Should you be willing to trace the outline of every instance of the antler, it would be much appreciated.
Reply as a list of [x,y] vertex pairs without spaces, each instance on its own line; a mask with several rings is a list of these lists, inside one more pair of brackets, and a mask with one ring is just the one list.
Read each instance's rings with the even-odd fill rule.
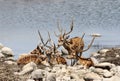
[[63,28],[60,28],[60,25],[58,20],[57,22],[57,27],[60,33],[60,35],[57,35],[55,31],[54,33],[56,37],[59,37],[61,34],[62,36],[63,30]]
[[47,40],[45,44],[44,42],[40,32],[39,31],[38,29],[38,33],[41,41],[44,47],[45,46],[46,46],[50,39]]
[[73,19],[70,27],[70,31],[67,33],[63,33],[66,35],[70,34],[73,30]]

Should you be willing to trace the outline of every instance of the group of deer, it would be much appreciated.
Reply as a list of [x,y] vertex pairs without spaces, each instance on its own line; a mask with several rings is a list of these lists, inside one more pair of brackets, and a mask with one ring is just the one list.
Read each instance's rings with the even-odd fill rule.
[[[84,42],[83,38],[85,34],[85,32],[82,37],[78,37],[68,38],[71,36],[69,35],[73,30],[73,19],[72,22],[70,26],[70,31],[68,32],[65,31],[65,29],[63,33],[63,29],[59,27],[59,22],[58,25],[58,29],[60,32],[60,33],[58,36],[55,32],[55,34],[58,38],[58,43],[56,46],[55,43],[54,44],[52,40],[51,40],[49,32],[48,33],[49,38],[45,44],[44,41],[42,37],[40,32],[38,31],[39,36],[41,40],[42,44],[40,42],[40,45],[37,45],[37,49],[36,47],[32,52],[31,51],[29,55],[26,55],[18,59],[17,63],[19,64],[23,64],[21,63],[25,64],[31,61],[35,62],[36,64],[43,63],[41,64],[49,63],[50,65],[59,64],[67,64],[65,57],[61,56],[61,52],[57,50],[59,49],[57,48],[60,48],[62,46],[68,51],[69,59],[76,59],[76,63],[80,63],[88,67],[93,66],[93,63],[91,59],[89,58],[83,58],[82,56],[82,52],[84,52],[88,50],[92,45],[94,41],[95,38],[99,36],[100,35],[93,35],[92,34],[93,38],[90,44],[85,50],[84,47]],[[72,65],[76,64],[74,63],[72,64],[70,65]],[[48,44],[49,42],[49,46]]]

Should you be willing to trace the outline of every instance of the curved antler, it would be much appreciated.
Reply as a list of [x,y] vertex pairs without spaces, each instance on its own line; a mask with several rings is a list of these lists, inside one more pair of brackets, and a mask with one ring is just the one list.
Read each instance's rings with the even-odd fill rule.
[[73,19],[70,27],[70,31],[67,33],[63,33],[66,35],[70,34],[73,30]]

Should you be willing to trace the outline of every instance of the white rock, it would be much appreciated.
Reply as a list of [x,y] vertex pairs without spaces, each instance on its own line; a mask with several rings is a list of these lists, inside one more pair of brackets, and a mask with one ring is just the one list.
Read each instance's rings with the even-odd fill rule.
[[29,79],[26,81],[34,81],[36,80]]
[[37,69],[37,65],[33,62],[31,62],[23,66],[22,70],[24,70],[29,67],[33,67],[34,71],[35,70]]
[[99,53],[93,52],[92,54],[91,52],[91,57],[95,57],[101,55]]
[[104,74],[104,70],[100,68],[95,68],[93,69],[92,70],[92,71],[100,75]]
[[104,70],[104,74],[102,75],[106,78],[109,78],[113,76],[113,73],[109,72],[108,70]]
[[11,65],[17,65],[17,63],[12,61],[5,61],[3,62]]
[[74,73],[73,74],[72,72],[70,76],[77,81],[79,81],[80,78],[79,78],[78,74]]
[[114,76],[110,78],[103,78],[103,80],[101,81],[120,81],[120,77],[116,76]]
[[1,52],[0,54],[0,58],[1,58],[5,57]]
[[24,74],[32,72],[34,69],[33,67],[27,67],[27,68],[18,73],[18,75],[24,75]]
[[47,76],[46,81],[56,81],[56,74],[54,73],[48,73]]
[[17,75],[25,75],[23,74],[29,73],[37,69],[37,65],[33,62],[31,62],[23,66],[22,71],[18,73],[14,73]]
[[98,51],[100,54],[104,54],[110,50],[108,49],[102,49]]
[[101,80],[101,78],[98,74],[91,72],[92,73],[87,73],[84,77],[84,78],[86,81],[93,80]]
[[1,42],[0,45],[0,51],[4,46]]
[[117,54],[116,57],[120,57],[120,55]]
[[11,48],[5,47],[4,46],[1,50],[1,51],[3,54],[13,56],[13,52]]
[[103,81],[101,80],[92,80],[95,81]]
[[6,60],[10,60],[14,61],[15,60],[14,57],[9,57],[7,58],[6,59]]
[[38,69],[36,70],[31,73],[31,77],[29,78],[33,79],[36,78],[34,79],[44,78],[46,74],[44,70],[40,69]]
[[93,66],[100,68],[108,69],[109,70],[116,65],[106,62],[102,63],[99,63]]

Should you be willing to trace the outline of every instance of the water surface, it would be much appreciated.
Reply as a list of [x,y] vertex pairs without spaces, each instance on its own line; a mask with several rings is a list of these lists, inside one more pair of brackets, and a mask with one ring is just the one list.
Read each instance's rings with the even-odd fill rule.
[[[48,37],[47,35],[47,31],[49,31],[51,35],[51,37],[54,41],[55,43],[57,42],[57,38],[55,36],[53,32],[57,31],[58,34],[57,25],[57,21],[59,18],[61,27],[62,27],[68,31],[69,31],[69,29],[72,18],[74,19],[74,29],[72,33],[71,32],[71,37],[77,36],[81,36],[84,31],[86,34],[84,38],[86,47],[89,44],[91,39],[92,39],[89,35],[89,34],[94,33],[99,33],[103,36],[101,38],[97,38],[94,43],[94,45],[99,45],[103,47],[104,45],[109,46],[107,45],[113,46],[120,45],[120,1],[118,0],[0,0],[0,42],[9,47],[13,49],[16,58],[22,53],[26,53],[34,49],[39,42],[40,42],[39,37],[37,31],[39,29],[45,41],[46,41]],[[93,47],[88,51],[83,54],[88,57],[90,53],[95,51],[99,49]]]

